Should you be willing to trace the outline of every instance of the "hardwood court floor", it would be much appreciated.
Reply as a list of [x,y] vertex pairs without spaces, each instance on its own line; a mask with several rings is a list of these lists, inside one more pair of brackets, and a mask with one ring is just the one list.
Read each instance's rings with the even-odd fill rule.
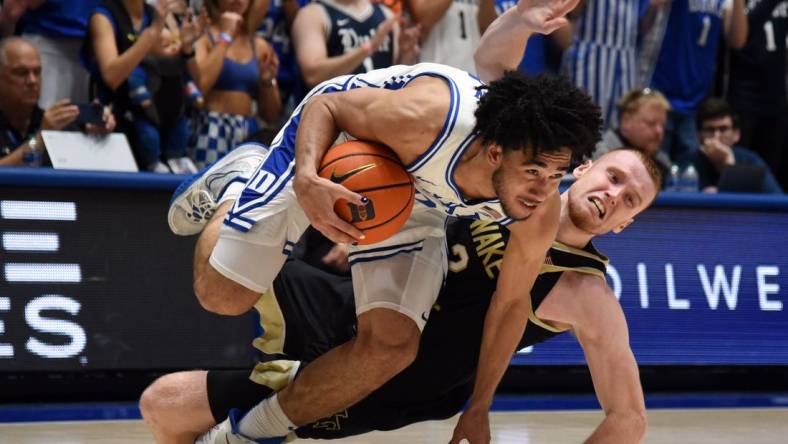
[[[649,412],[650,429],[645,443],[652,444],[695,444],[699,443],[720,444],[775,444],[788,442],[788,409],[772,409],[654,410]],[[0,444],[98,444],[132,444],[151,443],[152,439],[141,421],[93,421],[83,422],[0,424]],[[600,412],[573,411],[569,412],[519,412],[493,413],[493,443],[515,443],[522,444],[545,443],[549,444],[580,443],[591,432],[602,416]],[[341,442],[353,444],[446,443],[450,438],[456,419],[418,424],[397,431],[384,433],[379,432],[348,439]]]

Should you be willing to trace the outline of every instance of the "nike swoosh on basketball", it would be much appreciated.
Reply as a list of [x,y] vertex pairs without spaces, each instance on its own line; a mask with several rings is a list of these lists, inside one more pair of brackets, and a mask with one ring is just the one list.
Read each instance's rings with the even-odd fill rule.
[[353,169],[341,175],[337,175],[335,169],[331,172],[330,180],[335,183],[340,184],[342,183],[351,177],[357,174],[372,168],[375,168],[378,164],[373,163],[365,165]]

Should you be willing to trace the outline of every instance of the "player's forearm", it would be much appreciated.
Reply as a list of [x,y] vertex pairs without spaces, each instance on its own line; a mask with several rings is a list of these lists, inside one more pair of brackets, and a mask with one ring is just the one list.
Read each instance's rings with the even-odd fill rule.
[[364,47],[359,47],[349,52],[339,56],[331,57],[327,57],[320,60],[300,63],[303,77],[308,87],[311,88],[324,81],[341,75],[345,75],[352,72],[370,56],[368,50]]
[[527,41],[532,33],[519,17],[516,8],[511,8],[492,22],[481,38],[480,43],[474,54],[474,58],[477,72],[482,81],[489,83],[502,77],[505,71],[516,69],[523,55]]
[[514,301],[495,302],[499,295],[495,295],[486,316],[478,369],[474,389],[468,409],[479,409],[488,410],[492,402],[497,387],[510,362],[525,328],[531,308],[530,298]]
[[726,34],[726,38],[729,45],[734,49],[741,49],[746,43],[747,39],[748,27],[747,18],[744,12],[744,0],[734,0],[732,9],[730,12],[729,24]]
[[305,105],[296,136],[296,173],[295,177],[296,183],[315,179],[321,159],[336,137],[338,132],[329,103],[330,98],[325,95],[315,95]]
[[640,411],[632,410],[632,411],[608,413],[606,417],[585,442],[586,444],[621,443],[638,443],[642,442],[645,436],[647,424],[646,414],[645,410]]

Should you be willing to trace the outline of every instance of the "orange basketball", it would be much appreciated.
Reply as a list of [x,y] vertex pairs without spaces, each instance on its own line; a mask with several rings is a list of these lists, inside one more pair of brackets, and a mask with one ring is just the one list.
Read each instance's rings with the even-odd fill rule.
[[386,239],[398,232],[410,215],[414,202],[415,187],[413,178],[406,170],[394,152],[385,146],[359,140],[354,140],[337,145],[329,150],[324,157],[318,173],[321,177],[328,179],[368,198],[369,202],[363,206],[352,204],[343,199],[337,200],[334,210],[342,219],[351,223],[357,228],[363,231],[366,237],[358,244],[372,244]]

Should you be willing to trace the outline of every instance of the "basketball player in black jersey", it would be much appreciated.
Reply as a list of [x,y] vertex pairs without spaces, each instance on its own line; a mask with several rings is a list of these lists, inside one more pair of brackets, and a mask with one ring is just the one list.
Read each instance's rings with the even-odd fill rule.
[[[607,416],[587,441],[640,442],[645,432],[645,408],[636,363],[629,346],[626,322],[621,308],[604,278],[607,260],[590,242],[595,235],[623,230],[638,213],[649,206],[661,185],[658,166],[638,151],[621,149],[606,154],[594,164],[586,163],[575,169],[576,182],[561,197],[561,219],[556,242],[551,249],[531,293],[533,309],[519,347],[532,345],[571,330],[583,347],[599,400]],[[265,331],[254,345],[271,356],[251,371],[203,371],[181,372],[163,376],[144,392],[140,405],[145,419],[160,443],[193,442],[196,436],[225,419],[230,408],[248,409],[295,378],[299,361],[311,361],[325,351],[353,337],[355,321],[351,279],[326,273],[298,261],[288,262],[274,283],[274,288],[255,304]],[[485,314],[496,287],[496,280],[508,237],[507,229],[490,222],[458,220],[447,228],[450,263],[448,276],[423,333],[417,359],[405,370],[352,408],[295,430],[296,437],[334,439],[376,430],[391,430],[420,421],[448,418],[459,412],[470,397],[478,358]],[[196,442],[214,442],[210,433]]]

